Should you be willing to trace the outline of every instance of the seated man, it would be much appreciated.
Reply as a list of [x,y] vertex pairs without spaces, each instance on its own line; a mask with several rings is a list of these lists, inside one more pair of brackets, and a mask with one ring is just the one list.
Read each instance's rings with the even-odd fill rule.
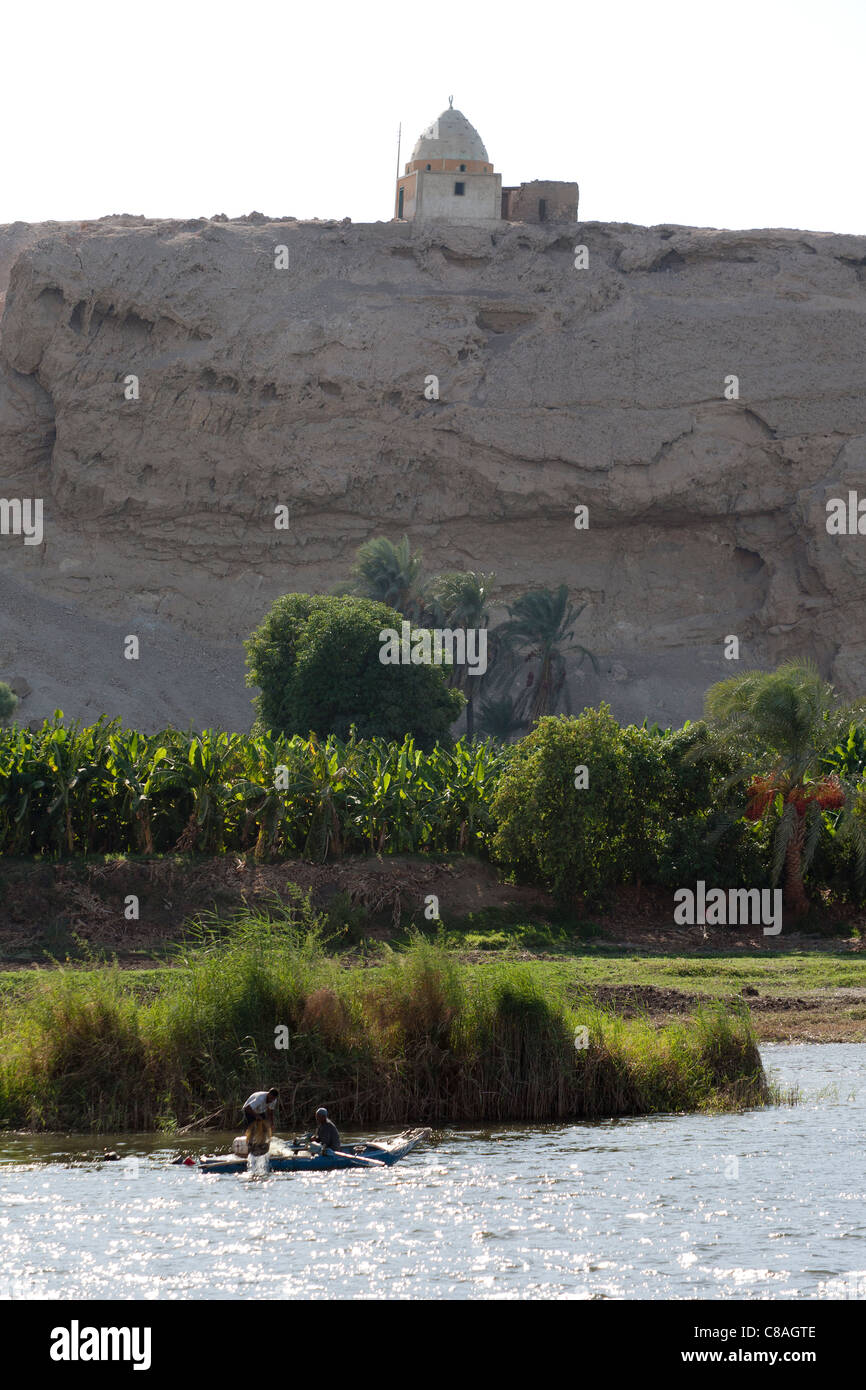
[[252,1094],[244,1104],[243,1115],[247,1125],[246,1136],[250,1153],[255,1155],[267,1153],[274,1130],[274,1110],[279,1095],[275,1087],[266,1092],[259,1091]]
[[340,1135],[334,1123],[329,1119],[327,1110],[323,1107],[319,1107],[316,1112],[317,1129],[315,1138],[322,1151],[339,1150],[341,1146]]

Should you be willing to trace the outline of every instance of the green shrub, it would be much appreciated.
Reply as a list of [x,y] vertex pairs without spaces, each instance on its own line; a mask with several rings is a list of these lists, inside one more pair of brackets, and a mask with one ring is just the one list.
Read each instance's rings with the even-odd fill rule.
[[[689,726],[672,735],[634,726],[620,727],[606,704],[575,717],[545,717],[518,746],[503,772],[490,812],[497,826],[492,853],[523,875],[541,882],[565,905],[603,904],[617,885],[637,882],[673,888],[701,879],[726,886],[762,886],[767,876],[759,833],[741,821],[725,825],[722,792],[726,771],[703,725]],[[575,771],[580,765],[588,769],[588,787],[575,787]]]
[[654,864],[646,879],[672,890],[701,880],[722,887],[769,887],[769,829],[743,820],[738,809],[734,815],[726,814],[726,804],[731,795],[727,783],[733,768],[712,738],[705,723],[689,724],[661,739],[666,776],[652,826],[648,828],[647,843],[651,841]]
[[0,721],[5,721],[11,717],[18,705],[18,698],[7,683],[0,681]]
[[727,827],[721,837],[714,836],[711,827],[718,817],[709,809],[704,814],[672,820],[667,828],[661,827],[656,848],[656,862],[653,881],[666,888],[674,889],[695,884],[699,880],[719,887],[770,887],[770,862],[769,837],[764,827],[753,827],[738,821]]
[[[597,710],[586,710],[577,718],[545,716],[518,746],[502,776],[491,810],[498,827],[493,842],[494,856],[515,866],[521,874],[542,881],[559,900],[571,904],[581,897],[596,901],[627,877],[632,853],[631,839],[636,817],[624,733],[605,704]],[[575,789],[575,769],[582,764],[588,768],[589,780],[586,789]]]
[[[807,874],[809,883],[828,888],[833,896],[840,900],[860,906],[866,901],[866,886],[854,839],[839,833],[842,817],[838,811],[824,811],[822,831]],[[835,773],[852,785],[860,784],[866,774],[866,727],[853,721],[847,732],[822,760],[823,768],[829,773]]]
[[861,907],[866,899],[866,886],[859,871],[856,847],[850,838],[845,838],[838,834],[834,821],[838,818],[825,814],[821,834],[806,877],[809,884],[827,889],[835,899]]
[[355,597],[290,594],[279,599],[246,644],[249,685],[258,685],[261,693],[253,699],[261,727],[284,733],[348,736],[353,724],[359,736],[399,739],[410,733],[423,748],[449,740],[450,725],[458,718],[464,702],[461,693],[447,687],[445,668],[426,664],[386,665],[380,661],[380,633],[385,627],[401,631],[402,616],[383,603]]

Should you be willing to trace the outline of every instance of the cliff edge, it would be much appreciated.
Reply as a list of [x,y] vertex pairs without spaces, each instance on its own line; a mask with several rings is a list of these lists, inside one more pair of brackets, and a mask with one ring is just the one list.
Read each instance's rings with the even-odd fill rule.
[[[866,537],[827,533],[826,500],[866,488],[866,237],[770,230],[743,232],[604,224],[472,226],[274,222],[259,218],[173,222],[121,216],[90,223],[0,227],[0,496],[44,499],[42,544],[0,535],[0,678],[19,677],[31,687],[19,717],[39,718],[59,704],[70,715],[117,714],[146,729],[170,721],[247,728],[252,717],[240,643],[280,592],[331,589],[347,578],[355,548],[372,534],[409,535],[427,568],[494,569],[502,598],[563,580],[585,608],[576,636],[599,657],[600,672],[573,675],[572,706],[609,699],[619,718],[675,721],[698,715],[706,686],[745,667],[812,655],[845,693],[866,690]],[[726,636],[740,638],[740,663],[723,659]],[[140,637],[139,661],[123,658],[126,635]],[[274,529],[275,507],[289,506],[289,529]],[[577,505],[589,507],[589,529],[574,528]],[[575,245],[587,247],[588,267],[575,269]],[[424,397],[429,376],[438,377],[439,400]],[[739,399],[724,398],[730,376],[738,377]]]

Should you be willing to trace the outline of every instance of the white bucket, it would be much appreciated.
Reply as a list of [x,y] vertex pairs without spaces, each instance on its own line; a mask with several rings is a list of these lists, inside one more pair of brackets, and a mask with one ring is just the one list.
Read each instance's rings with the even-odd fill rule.
[[248,1157],[248,1146],[246,1137],[242,1135],[234,1138],[232,1145],[232,1149],[235,1155],[244,1158]]

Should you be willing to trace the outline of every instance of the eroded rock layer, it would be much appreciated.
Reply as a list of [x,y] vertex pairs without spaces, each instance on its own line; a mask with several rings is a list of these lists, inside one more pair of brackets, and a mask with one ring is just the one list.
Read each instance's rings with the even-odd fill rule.
[[[0,292],[7,291],[0,333],[0,496],[44,499],[43,543],[0,535],[0,678],[18,677],[31,687],[20,717],[39,717],[55,706],[88,718],[104,710],[151,729],[168,719],[246,728],[252,718],[239,644],[281,591],[332,589],[347,578],[355,547],[371,534],[409,535],[428,568],[494,569],[504,600],[534,585],[566,583],[585,608],[575,635],[599,657],[599,674],[573,673],[572,705],[608,698],[619,717],[668,721],[698,714],[706,686],[738,669],[810,654],[845,692],[866,691],[866,536],[827,534],[826,500],[866,492],[866,237],[782,231],[738,232],[620,225],[464,227],[204,220],[184,224],[132,218],[0,229]],[[724,659],[726,636],[740,638],[740,665]],[[140,637],[140,660],[124,659],[125,635]],[[274,529],[274,507],[290,507],[289,530]],[[589,529],[574,529],[575,506],[589,507]],[[424,399],[425,379],[437,376],[440,399]],[[575,244],[588,247],[588,268],[575,269]],[[725,380],[737,376],[740,399],[725,399]],[[275,246],[288,247],[288,269],[275,268]],[[129,376],[138,377],[140,399],[127,400]]]

